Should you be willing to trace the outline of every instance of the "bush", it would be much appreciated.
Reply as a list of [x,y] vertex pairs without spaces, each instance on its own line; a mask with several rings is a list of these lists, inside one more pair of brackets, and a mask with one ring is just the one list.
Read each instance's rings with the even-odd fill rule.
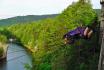
[[0,47],[0,57],[3,55],[4,51],[3,47]]

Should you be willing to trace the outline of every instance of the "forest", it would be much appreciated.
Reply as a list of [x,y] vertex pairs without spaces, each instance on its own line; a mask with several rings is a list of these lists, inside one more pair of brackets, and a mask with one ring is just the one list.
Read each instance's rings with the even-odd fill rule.
[[[98,17],[97,13],[92,8],[92,6],[89,0],[79,0],[78,2],[74,2],[65,9],[62,12],[62,13],[53,18],[48,18],[41,20],[37,21],[27,22],[24,24],[20,23],[16,24],[13,24],[9,26],[3,27],[0,28],[0,42],[5,43],[9,42],[8,41],[8,37],[13,36],[16,38],[19,38],[16,40],[20,43],[17,44],[22,44],[28,51],[32,57],[32,66],[26,65],[26,69],[29,70],[97,70],[97,68],[99,56],[100,49],[98,39],[99,41],[99,22],[97,27],[95,27],[95,32],[91,38],[91,39],[88,40],[82,39],[77,40],[74,44],[69,45],[65,45],[63,41],[63,35],[69,31],[74,29],[82,24],[85,26],[89,25],[94,21],[96,17]],[[100,20],[96,20],[98,21]],[[7,33],[8,32],[10,33]]]

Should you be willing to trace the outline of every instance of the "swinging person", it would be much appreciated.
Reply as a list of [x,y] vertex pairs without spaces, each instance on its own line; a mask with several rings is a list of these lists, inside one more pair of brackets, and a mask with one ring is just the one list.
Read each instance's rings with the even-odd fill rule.
[[90,39],[94,31],[95,26],[96,28],[97,23],[96,19],[92,24],[91,26],[84,27],[82,26],[78,27],[75,29],[67,33],[63,36],[64,42],[64,44],[73,44],[77,38],[78,39],[82,38],[85,39]]

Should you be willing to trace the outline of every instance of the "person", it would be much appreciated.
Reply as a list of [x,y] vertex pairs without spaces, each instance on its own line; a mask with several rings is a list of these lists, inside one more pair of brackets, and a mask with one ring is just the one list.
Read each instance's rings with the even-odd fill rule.
[[86,27],[82,26],[82,25],[73,30],[70,31],[63,36],[64,40],[64,44],[73,44],[75,41],[76,40],[81,38],[86,39],[90,39],[94,31],[95,26],[96,28],[97,21],[94,21],[92,24],[92,25]]

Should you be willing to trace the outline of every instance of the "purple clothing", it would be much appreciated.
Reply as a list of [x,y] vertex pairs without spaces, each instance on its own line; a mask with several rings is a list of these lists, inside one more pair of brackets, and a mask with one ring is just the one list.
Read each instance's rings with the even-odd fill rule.
[[81,38],[82,39],[89,39],[87,35],[86,37],[84,34],[84,30],[85,32],[86,27],[78,27],[75,29],[70,31],[63,36],[63,38],[65,38],[70,41],[67,43],[72,44],[77,40]]
[[80,34],[78,35],[83,36],[84,36],[84,32],[85,28],[81,27],[77,27],[77,28],[71,31],[66,34],[68,36],[72,36]]
[[65,38],[70,38],[70,41],[72,41],[68,44],[72,44],[76,41],[74,40],[77,39],[81,37],[83,38],[84,36],[84,32],[85,28],[83,27],[77,27],[77,28],[67,33],[62,37]]

